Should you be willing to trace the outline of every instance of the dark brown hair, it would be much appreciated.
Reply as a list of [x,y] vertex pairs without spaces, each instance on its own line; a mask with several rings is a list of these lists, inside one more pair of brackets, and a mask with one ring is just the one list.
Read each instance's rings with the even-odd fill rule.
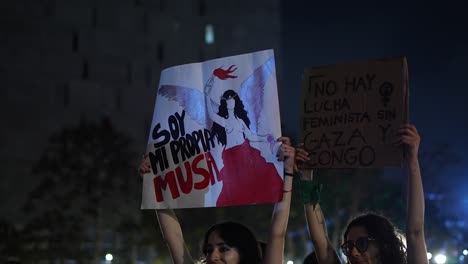
[[384,216],[373,213],[367,213],[351,220],[346,229],[343,236],[343,241],[346,241],[349,230],[353,227],[364,227],[369,236],[376,240],[376,244],[378,245],[380,262],[384,264],[407,264],[406,252],[406,248],[401,239],[397,236],[398,232],[392,222]]

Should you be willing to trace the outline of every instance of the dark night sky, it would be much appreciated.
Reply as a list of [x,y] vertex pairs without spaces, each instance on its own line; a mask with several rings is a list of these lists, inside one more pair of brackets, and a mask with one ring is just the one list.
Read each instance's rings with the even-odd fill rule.
[[459,1],[439,1],[429,4],[425,1],[418,4],[398,1],[341,1],[347,4],[337,2],[296,0],[282,0],[283,17],[281,62],[281,83],[280,96],[282,120],[285,125],[285,132],[291,135],[297,135],[299,120],[299,108],[297,104],[300,92],[302,72],[306,67],[352,61],[399,56],[405,55],[408,59],[410,83],[410,119],[419,129],[423,139],[422,147],[427,149],[442,144],[448,144],[450,148],[461,161],[443,170],[440,175],[424,178],[425,190],[430,192],[439,190],[436,186],[443,185],[456,202],[448,211],[455,211],[461,208],[468,217],[468,158],[465,153],[468,148],[468,64],[468,19],[466,3]]
[[[426,199],[438,193],[443,198],[440,204],[440,212],[447,218],[464,220],[464,230],[468,232],[468,154],[468,78],[468,1],[423,1],[419,3],[398,1],[349,1],[280,0],[282,8],[281,51],[277,67],[281,113],[284,135],[294,137],[298,135],[300,110],[301,77],[305,68],[321,65],[400,56],[406,56],[408,61],[410,85],[410,122],[416,125],[422,137],[422,150],[433,150],[445,145],[449,146],[441,155],[450,158],[437,160],[422,170]],[[26,217],[22,215],[22,199],[26,197],[27,188],[22,185],[33,184],[37,177],[25,180],[13,174],[9,175],[5,172],[1,177],[13,180],[0,187],[0,199],[0,207],[7,205],[0,213],[0,218],[7,217],[14,221],[25,222]],[[21,23],[5,24],[0,26],[13,32],[22,27]],[[10,1],[10,7],[30,4],[34,1]],[[0,65],[0,71],[10,66],[5,58]],[[11,104],[4,104],[4,115],[15,115],[5,107]],[[17,166],[25,171],[20,160],[8,167]],[[50,1],[65,6],[69,1]],[[48,120],[35,121],[47,127]],[[14,140],[20,142],[23,134],[19,133]],[[7,37],[2,35],[0,42],[8,43]],[[34,100],[34,93],[26,95],[29,100]],[[11,50],[2,50],[0,54],[9,54]],[[4,127],[15,125],[2,121]],[[432,201],[426,201],[426,208],[429,208]],[[29,148],[35,151],[39,149],[35,145]],[[66,48],[56,44],[59,51]],[[47,1],[38,1],[37,6],[41,5]],[[27,105],[20,109],[32,110]],[[18,123],[32,121],[19,119]],[[22,95],[26,90],[13,93]],[[253,12],[246,6],[245,12]],[[271,23],[271,21],[259,21],[259,23]],[[21,61],[15,66],[22,68]],[[160,1],[148,0],[153,4]],[[30,44],[25,41],[24,48]],[[169,39],[178,39],[171,35]],[[86,61],[86,73],[89,65]],[[30,5],[32,10],[37,5]],[[132,1],[137,4],[143,1]],[[0,89],[10,88],[6,86]]]
[[[284,73],[283,84],[293,94],[287,98],[283,95],[280,99],[282,107],[282,117],[289,116],[284,122],[287,127],[297,127],[299,120],[299,109],[294,109],[294,98],[298,98],[303,68],[320,65],[405,55],[408,59],[410,83],[410,121],[417,126],[422,136],[422,150],[448,143],[449,149],[461,161],[442,170],[439,174],[424,178],[425,188],[427,192],[440,190],[439,186],[445,186],[446,194],[449,198],[457,201],[452,208],[446,208],[452,212],[460,210],[468,215],[468,159],[465,153],[468,146],[468,106],[467,102],[468,96],[468,21],[465,4],[461,2],[446,1],[429,4],[425,2],[420,4],[399,2],[365,1],[358,2],[352,1],[344,5],[335,2],[291,0],[283,3],[284,20],[282,65]],[[444,168],[444,164],[439,165]]]

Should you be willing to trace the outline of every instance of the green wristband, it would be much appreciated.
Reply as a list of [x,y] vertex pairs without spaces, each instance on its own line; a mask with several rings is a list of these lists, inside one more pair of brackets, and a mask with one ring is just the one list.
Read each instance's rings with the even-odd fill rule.
[[300,191],[302,203],[305,205],[311,203],[315,209],[316,203],[317,205],[320,201],[320,196],[323,186],[322,184],[319,184],[312,181],[306,180],[300,180]]

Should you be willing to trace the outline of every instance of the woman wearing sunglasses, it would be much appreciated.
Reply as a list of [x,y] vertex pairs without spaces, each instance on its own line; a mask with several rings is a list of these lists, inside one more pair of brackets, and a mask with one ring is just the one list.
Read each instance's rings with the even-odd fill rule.
[[[408,186],[406,232],[406,248],[399,237],[395,227],[388,219],[383,216],[369,213],[357,217],[351,220],[345,230],[343,237],[342,251],[347,257],[348,263],[355,264],[365,263],[370,264],[428,264],[424,232],[424,196],[418,157],[418,152],[420,141],[420,137],[414,125],[402,125],[399,130],[394,144],[406,146],[406,164],[408,171]],[[318,262],[322,264],[327,263],[334,264],[339,262],[336,252],[331,245],[326,235],[323,223],[323,217],[319,206],[314,206],[310,204],[305,204],[306,216],[312,241],[316,250]],[[298,162],[308,159],[303,150],[298,150],[296,155]]]
[[406,249],[402,241],[398,236],[394,226],[388,219],[383,216],[372,214],[366,214],[353,219],[347,227],[343,237],[345,242],[341,245],[342,252],[346,255],[350,263],[407,263],[406,254]]

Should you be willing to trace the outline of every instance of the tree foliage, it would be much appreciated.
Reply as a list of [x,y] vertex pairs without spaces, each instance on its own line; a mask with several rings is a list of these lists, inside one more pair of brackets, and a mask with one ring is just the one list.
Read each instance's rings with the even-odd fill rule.
[[139,223],[139,182],[135,172],[134,155],[130,149],[130,139],[115,129],[108,118],[103,118],[99,124],[82,120],[76,127],[66,128],[51,136],[48,146],[34,167],[33,174],[40,182],[29,194],[24,210],[32,220],[25,228],[25,232],[29,237],[29,241],[35,241],[33,248],[54,259],[72,258],[84,260],[91,258],[101,257],[105,241],[111,232],[124,222]]

